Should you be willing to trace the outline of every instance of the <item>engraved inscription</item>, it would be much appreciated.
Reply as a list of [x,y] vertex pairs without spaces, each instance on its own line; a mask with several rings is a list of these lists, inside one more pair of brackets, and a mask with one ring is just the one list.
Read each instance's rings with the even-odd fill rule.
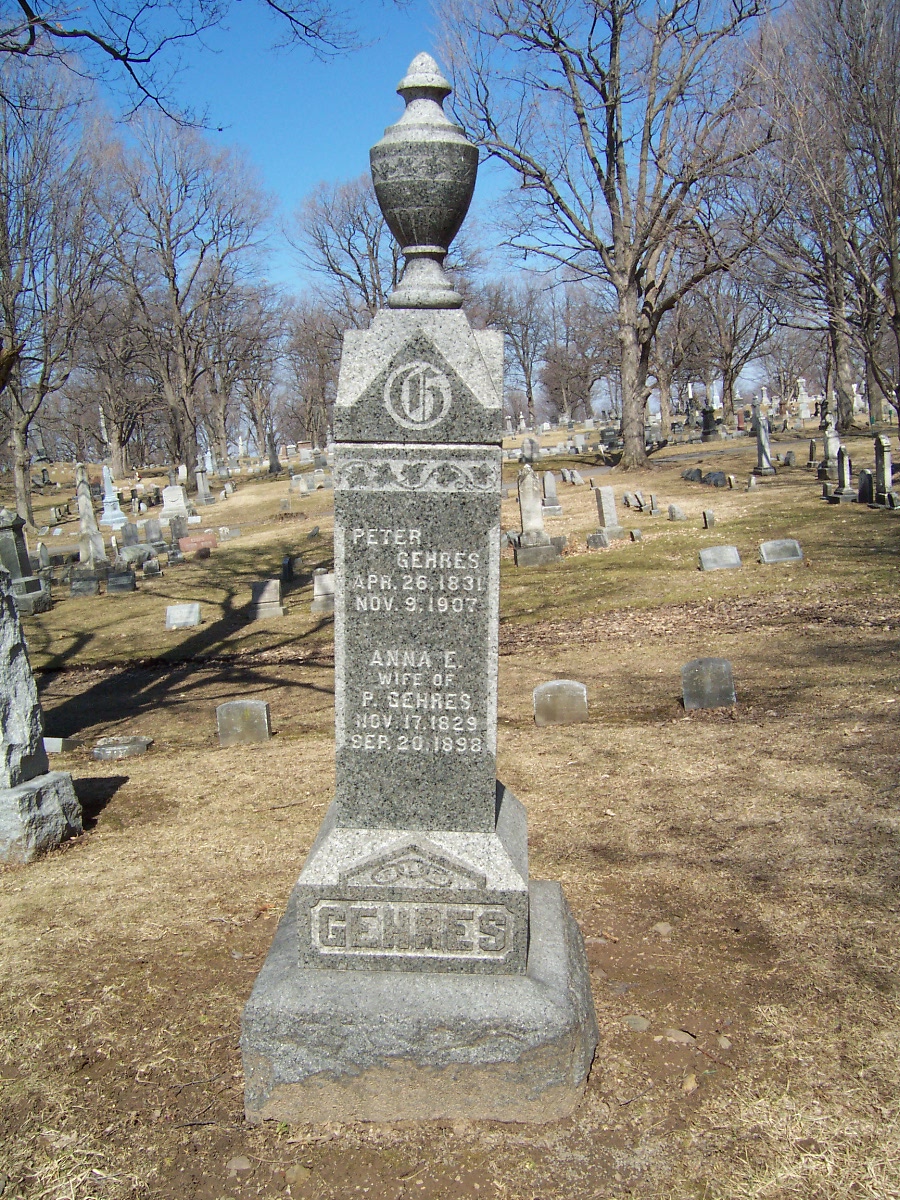
[[323,954],[367,954],[414,957],[450,957],[501,960],[511,952],[514,942],[515,916],[504,907],[493,904],[427,904],[410,901],[378,902],[354,902],[338,900],[321,900],[311,910],[312,945]]
[[422,360],[415,360],[394,369],[387,378],[384,390],[384,400],[387,411],[396,422],[407,429],[422,430],[436,426],[448,412],[452,399],[451,384],[446,375],[434,365]]

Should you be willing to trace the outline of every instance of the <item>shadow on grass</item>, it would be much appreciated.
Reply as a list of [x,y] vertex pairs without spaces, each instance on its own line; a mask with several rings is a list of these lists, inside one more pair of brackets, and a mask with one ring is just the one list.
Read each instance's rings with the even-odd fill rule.
[[97,825],[98,817],[114,797],[116,793],[128,780],[127,776],[116,775],[103,777],[84,777],[73,780],[77,797],[82,808],[83,826],[86,831],[92,829]]

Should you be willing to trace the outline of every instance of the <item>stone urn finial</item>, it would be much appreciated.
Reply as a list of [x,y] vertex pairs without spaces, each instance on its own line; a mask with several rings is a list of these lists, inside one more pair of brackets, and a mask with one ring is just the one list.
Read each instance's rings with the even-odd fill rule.
[[473,195],[479,152],[466,138],[461,127],[448,120],[442,104],[452,89],[432,57],[423,52],[415,57],[397,89],[408,105],[402,117],[370,151],[371,170],[377,199],[389,227],[407,260],[402,280],[387,302],[393,308],[459,308],[463,301],[442,269],[444,258],[465,217]]

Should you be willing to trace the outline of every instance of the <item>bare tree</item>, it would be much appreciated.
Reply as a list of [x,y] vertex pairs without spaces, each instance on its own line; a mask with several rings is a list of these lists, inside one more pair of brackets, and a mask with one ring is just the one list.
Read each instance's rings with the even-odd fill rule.
[[549,308],[549,328],[544,349],[541,379],[549,412],[552,416],[566,420],[584,419],[593,415],[592,398],[595,385],[611,374],[616,358],[615,310],[607,305],[597,289],[578,283],[569,283],[551,293]]
[[84,312],[103,275],[104,257],[98,242],[97,178],[85,149],[81,106],[55,73],[29,64],[11,63],[0,72],[0,87],[15,100],[14,104],[0,104],[0,343],[8,352],[2,368],[7,383],[1,394],[13,462],[17,511],[31,524],[29,428],[47,396],[61,388],[75,365],[75,352]]
[[[510,166],[521,179],[514,244],[564,263],[579,274],[611,283],[617,299],[625,467],[646,463],[643,426],[652,339],[662,316],[699,282],[732,264],[747,243],[746,235],[720,229],[729,194],[723,184],[757,148],[760,138],[747,115],[752,105],[752,76],[741,68],[741,38],[750,30],[760,8],[758,0],[736,0],[724,6],[713,0],[522,0],[458,0],[448,9],[446,46],[454,71],[460,117],[488,153]],[[671,271],[676,258],[690,270]]]
[[135,126],[136,150],[119,152],[110,207],[118,205],[114,219],[116,269],[122,286],[133,296],[148,365],[159,380],[171,421],[174,454],[186,464],[192,482],[196,463],[203,377],[209,366],[208,341],[215,336],[216,314],[256,263],[268,206],[249,176],[248,165],[229,151],[214,151],[199,134],[153,117]]
[[320,276],[332,302],[350,327],[365,327],[378,310],[386,306],[387,298],[398,282],[401,270],[400,250],[389,231],[376,199],[370,175],[366,174],[346,183],[320,185],[303,203],[295,216],[289,239],[296,250],[302,265]]
[[753,260],[748,256],[731,271],[714,276],[698,287],[697,296],[700,306],[705,312],[714,335],[710,365],[723,382],[723,407],[726,417],[733,417],[735,387],[741,374],[749,364],[759,357],[777,327],[778,315],[774,298],[767,294],[762,283],[763,271],[754,269]]
[[[186,45],[197,42],[203,33],[223,23],[232,7],[231,0],[168,0],[164,5],[152,0],[93,0],[76,7],[46,0],[0,0],[0,60],[50,59],[78,73],[123,86],[135,110],[147,101],[172,114],[176,111],[172,103],[173,82],[181,64],[181,52]],[[328,0],[259,0],[260,12],[274,19],[279,46],[303,46],[319,57],[329,57],[356,47],[359,41],[347,14]]]
[[536,276],[523,274],[518,276],[488,283],[481,289],[479,297],[482,321],[487,326],[501,330],[505,334],[515,367],[515,373],[521,383],[530,428],[534,428],[536,419],[535,391],[537,382],[538,370],[549,335],[549,316],[546,280]]
[[297,303],[291,315],[289,336],[286,351],[286,361],[289,374],[295,386],[293,399],[286,404],[288,417],[306,439],[319,446],[325,445],[336,389],[342,337],[346,326],[330,304],[314,297]]

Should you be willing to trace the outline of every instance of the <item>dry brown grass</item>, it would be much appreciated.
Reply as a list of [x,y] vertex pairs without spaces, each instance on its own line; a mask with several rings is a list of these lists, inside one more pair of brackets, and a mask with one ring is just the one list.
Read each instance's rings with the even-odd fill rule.
[[[557,571],[504,572],[498,773],[528,806],[533,876],[561,880],[587,939],[601,1039],[587,1095],[572,1119],[539,1129],[480,1123],[251,1129],[243,1124],[237,1019],[333,787],[332,680],[328,635],[299,609],[252,644],[227,631],[181,662],[131,667],[115,633],[98,622],[91,649],[41,680],[49,727],[87,738],[120,731],[149,733],[156,741],[145,758],[96,765],[81,751],[59,760],[75,776],[93,824],[84,837],[40,862],[0,874],[0,1139],[7,1196],[79,1200],[107,1197],[348,1197],[585,1200],[617,1196],[766,1200],[899,1197],[897,947],[900,818],[898,520],[888,514],[827,508],[801,469],[761,494],[712,492],[679,483],[680,463],[648,477],[663,499],[716,510],[720,523],[709,539],[741,544],[746,569],[701,577],[695,566],[702,530],[643,522],[645,545],[568,557]],[[684,714],[679,702],[679,666],[697,654],[722,654],[733,662],[740,702],[734,713]],[[214,704],[247,693],[270,700],[277,737],[252,752],[215,746]],[[548,677],[573,677],[588,683],[592,718],[585,726],[534,729],[530,689]],[[762,569],[747,556],[758,539],[796,531],[809,555],[809,567]],[[590,527],[589,495],[561,489],[573,534]],[[256,533],[255,554],[274,559],[285,530],[270,518]],[[75,601],[66,600],[28,634],[74,628]],[[639,1013],[651,1023],[644,1033],[631,1032],[623,1018]],[[228,1163],[240,1155],[250,1167],[229,1175]],[[201,588],[203,564],[197,564],[189,586]],[[618,494],[635,480],[611,477]]]

